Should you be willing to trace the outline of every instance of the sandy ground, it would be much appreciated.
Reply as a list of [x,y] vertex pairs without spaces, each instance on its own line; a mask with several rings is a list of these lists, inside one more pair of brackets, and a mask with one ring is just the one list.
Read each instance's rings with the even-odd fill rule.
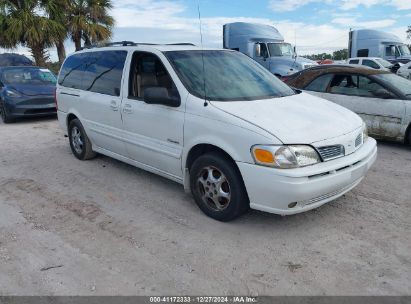
[[216,222],[202,214],[189,195],[185,194],[181,186],[165,179],[103,156],[82,163],[72,156],[66,139],[54,119],[24,121],[9,125],[0,125],[0,295],[7,295],[217,295],[244,294],[257,295],[411,295],[411,149],[400,145],[379,142],[379,158],[366,179],[355,189],[341,198],[316,210],[295,216],[283,217],[254,211],[231,223]]

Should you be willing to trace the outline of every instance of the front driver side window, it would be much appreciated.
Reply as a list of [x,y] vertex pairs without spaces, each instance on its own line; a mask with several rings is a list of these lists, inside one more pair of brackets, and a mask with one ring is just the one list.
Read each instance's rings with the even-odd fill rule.
[[153,54],[140,52],[134,53],[130,72],[129,85],[129,97],[134,98],[143,99],[145,88],[161,87],[166,89],[169,97],[180,99],[179,94],[173,81],[165,67],[159,58]]
[[268,53],[267,46],[265,43],[260,43],[259,46],[260,44],[261,52],[261,57],[266,58],[268,57]]
[[324,74],[326,75],[322,75],[313,80],[310,84],[305,87],[305,90],[311,91],[322,92],[326,92],[326,90],[331,79],[333,75],[331,74]]
[[363,59],[362,64],[363,65],[370,67],[374,69],[380,69],[380,66],[378,64],[371,60],[367,59]]
[[358,75],[340,74],[335,75],[330,85],[330,93],[354,96],[367,97],[377,97],[378,92],[382,90],[386,90],[379,84],[375,82],[371,79],[367,77]]

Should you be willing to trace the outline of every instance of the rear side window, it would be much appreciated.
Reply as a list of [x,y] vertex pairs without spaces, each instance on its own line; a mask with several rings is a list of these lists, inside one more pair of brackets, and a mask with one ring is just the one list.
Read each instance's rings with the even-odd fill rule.
[[71,56],[67,58],[62,67],[59,76],[58,81],[59,85],[66,87],[78,89],[83,89],[82,84],[82,77],[85,66],[88,53],[82,53],[80,54],[76,54]]
[[309,85],[305,87],[305,90],[320,92],[325,92],[332,77],[332,74],[327,74],[325,75],[319,76],[319,77],[312,81]]
[[350,59],[349,64],[358,64],[359,62],[359,60],[357,59],[353,60],[351,60]]
[[73,55],[67,59],[60,73],[59,80],[59,84],[63,86],[114,96],[119,96],[120,92],[122,75],[125,61],[127,56],[127,51],[101,51],[99,52],[92,52]]

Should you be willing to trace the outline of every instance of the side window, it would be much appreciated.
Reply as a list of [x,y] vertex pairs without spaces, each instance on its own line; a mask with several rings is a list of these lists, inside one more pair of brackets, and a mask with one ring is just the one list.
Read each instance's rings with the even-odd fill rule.
[[393,45],[390,45],[385,48],[385,50],[386,56],[390,56],[399,57],[400,55],[400,53],[397,46]]
[[355,96],[368,97],[377,97],[378,93],[382,90],[387,91],[381,85],[375,82],[371,79],[367,77],[363,76],[355,75],[341,74],[339,75],[335,75],[330,85],[330,92],[335,94],[339,94]]
[[369,55],[369,49],[361,49],[357,51],[357,57],[368,57]]
[[327,74],[318,77],[312,81],[309,85],[305,87],[305,90],[311,91],[322,92],[326,92],[326,90],[330,81],[333,76],[332,74]]
[[167,91],[170,98],[180,98],[179,94],[175,85],[167,70],[159,58],[153,54],[141,52],[135,52],[133,55],[132,63],[130,71],[129,84],[129,98],[137,98],[141,99],[144,98],[144,90],[153,87],[164,87]]
[[[388,91],[382,86],[380,84],[369,78],[364,76],[357,76],[358,78],[358,87],[359,95],[357,96],[370,97],[374,97],[379,98],[381,94],[381,92],[386,92],[387,96],[391,93]],[[393,98],[396,95],[392,94],[391,94]]]
[[266,43],[260,43],[257,45],[260,45],[261,51],[261,55],[259,57],[267,58],[268,56],[268,51]]
[[362,65],[364,65],[370,67],[374,69],[380,69],[380,66],[378,64],[371,60],[367,59],[363,59],[362,61]]
[[112,96],[120,96],[121,82],[124,65],[127,55],[127,51],[101,51],[99,52],[92,52],[87,59],[82,81],[84,90]]
[[60,72],[58,81],[59,85],[66,87],[78,89],[83,89],[82,80],[83,73],[88,55],[88,53],[83,53],[79,54],[75,54],[67,58],[62,67]]
[[355,60],[351,60],[350,59],[349,64],[358,64],[359,62],[359,60],[357,59],[353,59]]
[[351,95],[356,96],[358,95],[358,91],[357,93],[358,87],[357,78],[355,75],[341,74],[335,74],[330,84],[329,92],[335,94]]

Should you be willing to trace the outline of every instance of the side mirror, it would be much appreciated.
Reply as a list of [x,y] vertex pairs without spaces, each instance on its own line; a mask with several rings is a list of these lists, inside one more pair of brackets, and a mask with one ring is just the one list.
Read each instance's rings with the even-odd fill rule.
[[372,94],[376,97],[384,99],[388,99],[393,98],[393,95],[388,91],[384,89],[379,89],[375,91],[372,91]]
[[168,93],[168,90],[164,87],[150,87],[145,89],[144,90],[144,101],[149,104],[159,104],[168,106],[173,107],[179,107],[181,103],[180,99],[175,97],[170,97]]
[[261,57],[261,46],[258,42],[255,46],[255,53],[256,57]]

